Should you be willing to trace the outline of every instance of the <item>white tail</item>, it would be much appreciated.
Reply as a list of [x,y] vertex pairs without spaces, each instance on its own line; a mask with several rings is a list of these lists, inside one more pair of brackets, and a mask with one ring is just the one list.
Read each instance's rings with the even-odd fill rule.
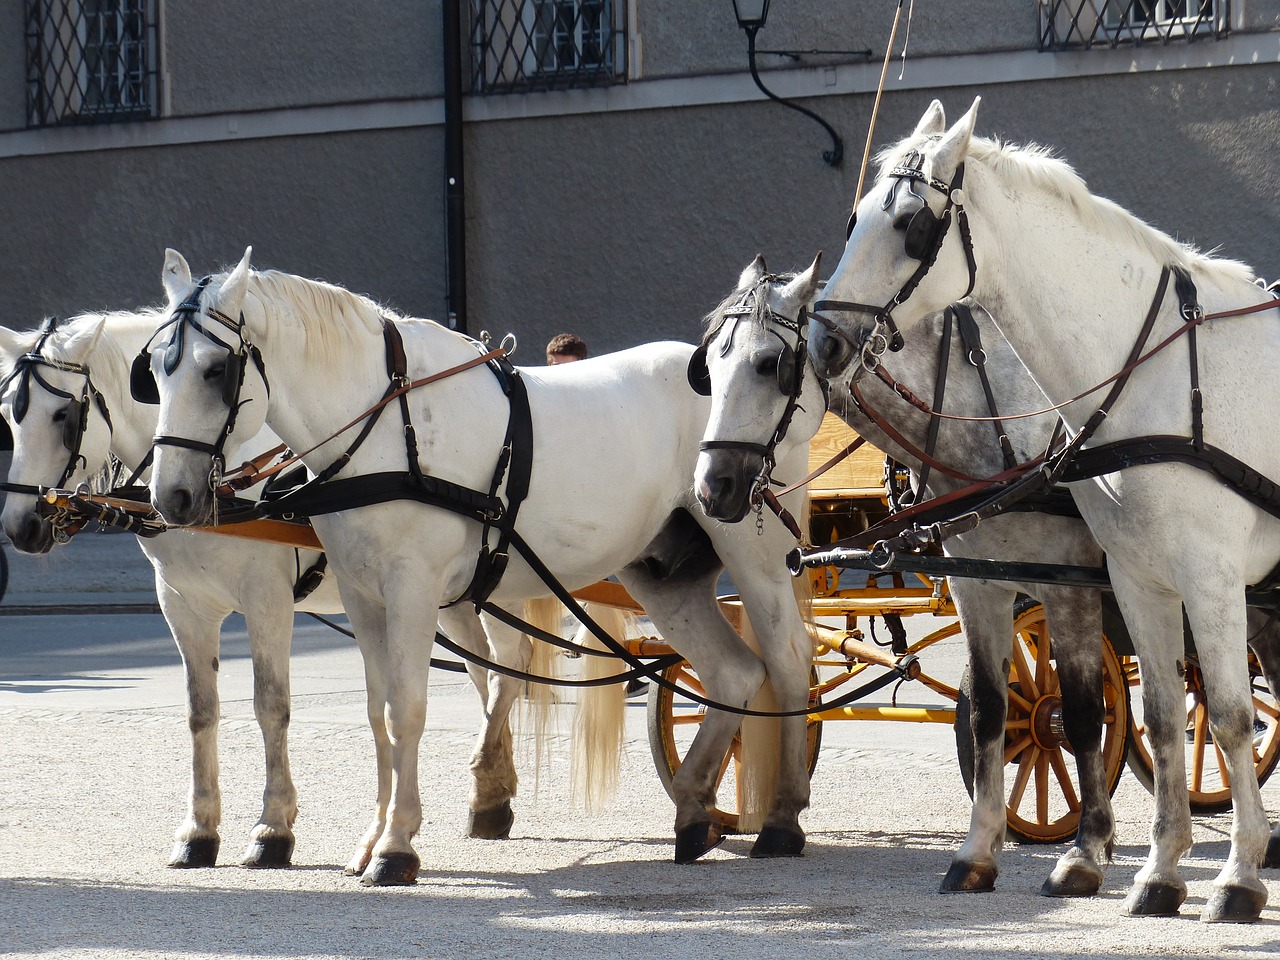
[[[550,740],[553,730],[551,707],[555,704],[557,687],[544,683],[527,682],[525,686],[525,695],[519,718],[522,733],[532,733],[534,752],[534,774],[535,790],[543,764],[550,761]],[[523,613],[525,620],[533,626],[553,634],[559,634],[563,623],[564,607],[554,596],[525,601]],[[536,676],[552,678],[560,676],[559,667],[561,660],[559,649],[550,644],[524,635],[524,639],[532,644],[527,672]]]
[[[574,726],[574,748],[571,767],[572,796],[589,812],[601,810],[614,798],[618,786],[626,707],[624,683],[579,688]],[[585,604],[586,611],[608,634],[620,643],[626,640],[629,618],[621,609],[597,604]],[[618,674],[625,666],[622,661],[612,657],[584,656],[580,659],[582,680]],[[604,645],[583,627],[575,637],[575,642],[588,648],[604,649]]]

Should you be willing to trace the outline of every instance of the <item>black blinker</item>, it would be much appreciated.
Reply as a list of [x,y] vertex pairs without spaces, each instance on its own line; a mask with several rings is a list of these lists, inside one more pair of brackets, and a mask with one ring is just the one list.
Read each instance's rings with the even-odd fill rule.
[[777,372],[777,384],[780,391],[784,396],[791,396],[796,387],[797,379],[797,359],[795,350],[789,345],[784,345],[778,359]]
[[923,261],[931,254],[938,238],[942,223],[926,205],[912,215],[907,227],[904,242],[904,248],[907,255],[916,260]]
[[149,353],[144,352],[136,356],[131,366],[130,377],[130,388],[131,396],[136,402],[155,405],[159,403],[158,386],[151,369]]
[[704,345],[698,347],[691,356],[687,369],[687,379],[694,392],[702,396],[711,396],[711,388],[709,372],[707,365],[707,349]]
[[849,239],[856,226],[857,220],[857,213],[856,208],[851,212],[848,220],[846,230],[846,240]]
[[78,452],[83,434],[87,423],[87,407],[83,402],[77,399],[71,399],[67,404],[63,426],[63,445],[70,452],[74,453]]
[[13,403],[13,417],[15,423],[20,424],[24,419],[29,407],[29,377],[25,369],[18,379],[18,384]]
[[239,354],[229,354],[225,364],[222,385],[222,397],[224,404],[230,407],[234,406],[238,398],[244,374],[244,357]]

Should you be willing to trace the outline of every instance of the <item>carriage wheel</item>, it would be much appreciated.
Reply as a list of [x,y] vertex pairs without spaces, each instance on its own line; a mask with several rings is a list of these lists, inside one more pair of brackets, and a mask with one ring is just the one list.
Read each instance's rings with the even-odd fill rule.
[[9,576],[8,561],[2,546],[0,546],[0,600],[2,600],[6,592],[8,584]]
[[[1230,809],[1232,800],[1230,782],[1223,755],[1215,745],[1208,727],[1208,712],[1202,675],[1193,659],[1188,659],[1186,675],[1187,706],[1186,765],[1190,807],[1194,813],[1216,813]],[[1266,781],[1280,761],[1280,705],[1270,690],[1255,656],[1249,653],[1250,680],[1255,714],[1254,761],[1259,786]],[[1136,777],[1148,791],[1154,792],[1154,779],[1150,745],[1141,716],[1132,718],[1133,731],[1129,765]],[[1131,687],[1138,687],[1142,682],[1137,658],[1125,657],[1124,665]]]
[[[1075,835],[1079,822],[1079,786],[1072,750],[1063,731],[1060,685],[1042,606],[1026,598],[1015,606],[1015,642],[1011,665],[1005,740],[1006,815],[1009,834],[1027,843],[1058,843]],[[1104,705],[1102,747],[1108,792],[1113,793],[1124,769],[1130,719],[1128,686],[1122,666],[1105,636],[1102,645]],[[970,709],[970,677],[966,667],[957,704],[956,741],[962,777],[969,794],[973,796],[974,754]]]
[[[706,714],[706,706],[681,699],[677,704],[678,695],[657,683],[650,683],[647,718],[650,747],[659,777],[668,795],[674,798],[672,788],[673,780]],[[721,765],[713,814],[725,833],[738,833],[740,800],[738,772],[741,761],[741,738],[736,733],[730,749]],[[662,678],[705,696],[705,692],[693,668],[685,661],[664,669]],[[810,718],[807,724],[807,769],[811,777],[816,766],[821,742],[822,722]],[[811,686],[817,683],[816,670],[811,672]]]

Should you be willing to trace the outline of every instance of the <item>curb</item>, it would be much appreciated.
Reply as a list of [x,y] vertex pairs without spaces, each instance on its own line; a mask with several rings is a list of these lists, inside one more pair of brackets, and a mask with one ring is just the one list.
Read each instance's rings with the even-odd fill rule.
[[11,616],[68,615],[141,614],[157,614],[161,612],[159,603],[146,603],[61,604],[24,604],[0,605],[0,617]]

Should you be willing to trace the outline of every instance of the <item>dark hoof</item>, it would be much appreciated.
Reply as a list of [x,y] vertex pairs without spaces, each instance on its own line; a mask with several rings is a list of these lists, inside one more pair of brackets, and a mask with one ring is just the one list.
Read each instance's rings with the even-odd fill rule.
[[415,884],[420,866],[420,861],[417,855],[412,853],[398,853],[387,856],[374,857],[361,877],[360,883],[364,886],[403,886]]
[[939,893],[956,893],[993,892],[998,871],[994,864],[967,863],[959,860],[952,862],[940,886]]
[[283,837],[269,837],[264,839],[251,841],[240,862],[243,867],[259,869],[284,868],[291,866],[291,859],[294,848],[294,839]]
[[1176,916],[1186,895],[1185,888],[1174,884],[1154,882],[1141,887],[1134,888],[1124,902],[1124,909],[1130,916]]
[[470,811],[468,823],[468,837],[482,839],[508,839],[515,817],[509,801],[505,801],[501,806],[485,811]]
[[177,841],[174,846],[168,866],[177,869],[206,868],[215,866],[221,842],[218,838],[198,838],[193,840]]
[[766,827],[759,834],[750,852],[751,858],[801,857],[806,837],[802,831],[775,827]]
[[1259,884],[1258,889],[1236,885],[1213,889],[1200,919],[1206,922],[1247,923],[1257,921],[1267,900],[1267,891]]
[[1103,877],[1101,873],[1079,868],[1069,868],[1063,871],[1055,871],[1044,883],[1040,892],[1041,896],[1059,898],[1081,898],[1094,896],[1100,889]]
[[674,859],[677,864],[692,864],[707,852],[720,844],[723,840],[723,835],[718,825],[711,822],[694,823],[677,832]]
[[1280,868],[1280,835],[1272,835],[1269,841],[1261,866],[1265,868]]

